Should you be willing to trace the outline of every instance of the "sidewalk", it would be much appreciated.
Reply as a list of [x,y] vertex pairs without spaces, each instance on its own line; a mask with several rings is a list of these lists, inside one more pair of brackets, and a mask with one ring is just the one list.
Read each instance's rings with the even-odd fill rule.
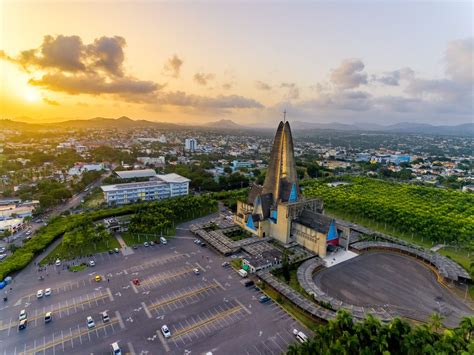
[[115,236],[121,247],[122,253],[125,256],[129,255],[134,254],[134,252],[132,248],[128,247],[121,236],[122,235],[115,235]]

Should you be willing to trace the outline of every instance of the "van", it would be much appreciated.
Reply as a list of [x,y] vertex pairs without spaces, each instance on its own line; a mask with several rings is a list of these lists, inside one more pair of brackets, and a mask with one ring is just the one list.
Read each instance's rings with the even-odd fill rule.
[[242,269],[241,268],[238,272],[239,275],[243,278],[247,277],[248,274],[247,271],[246,271]]
[[112,354],[116,355],[120,355],[122,354],[121,351],[120,346],[119,348],[118,342],[115,342],[111,344],[112,348]]
[[162,237],[160,237],[160,240],[161,244],[166,245],[167,243],[167,242],[166,238]]
[[301,343],[304,343],[308,341],[308,337],[302,332],[297,330],[298,329],[294,329],[293,332],[293,333],[296,337]]

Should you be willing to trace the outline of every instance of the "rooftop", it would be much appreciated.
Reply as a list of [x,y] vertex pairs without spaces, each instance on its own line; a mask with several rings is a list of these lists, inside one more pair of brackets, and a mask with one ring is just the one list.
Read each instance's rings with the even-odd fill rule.
[[154,181],[136,182],[111,185],[107,185],[101,186],[101,189],[105,192],[109,192],[114,191],[131,189],[136,188],[140,188],[151,187],[163,184],[166,182],[155,180]]
[[155,170],[151,169],[144,169],[140,170],[120,171],[116,171],[115,173],[122,179],[142,178],[147,177],[153,177],[157,176]]
[[156,175],[157,178],[165,182],[172,183],[181,183],[190,182],[191,180],[175,173],[171,173],[167,174],[161,175]]

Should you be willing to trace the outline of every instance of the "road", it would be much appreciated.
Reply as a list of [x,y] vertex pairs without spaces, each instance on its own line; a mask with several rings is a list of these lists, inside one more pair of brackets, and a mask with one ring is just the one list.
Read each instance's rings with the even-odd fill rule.
[[[112,170],[102,175],[95,181],[86,187],[87,191],[83,191],[75,194],[69,199],[63,203],[55,207],[50,211],[41,217],[41,219],[46,221],[55,216],[59,215],[64,212],[75,208],[80,205],[81,201],[87,196],[87,194],[95,188],[101,186],[103,180],[111,174]],[[0,241],[0,247],[4,247],[7,248],[9,244],[13,242],[14,245],[20,247],[26,237],[27,230],[31,230],[31,237],[34,237],[35,232],[45,224],[43,222],[39,223],[34,222],[39,218],[35,218],[26,225],[24,229],[13,235]]]

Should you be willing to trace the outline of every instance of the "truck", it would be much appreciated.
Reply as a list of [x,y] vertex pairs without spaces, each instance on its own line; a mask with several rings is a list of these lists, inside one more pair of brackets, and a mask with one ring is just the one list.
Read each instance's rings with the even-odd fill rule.
[[239,275],[243,278],[247,277],[248,274],[247,271],[243,270],[245,269],[240,269],[238,272]]

